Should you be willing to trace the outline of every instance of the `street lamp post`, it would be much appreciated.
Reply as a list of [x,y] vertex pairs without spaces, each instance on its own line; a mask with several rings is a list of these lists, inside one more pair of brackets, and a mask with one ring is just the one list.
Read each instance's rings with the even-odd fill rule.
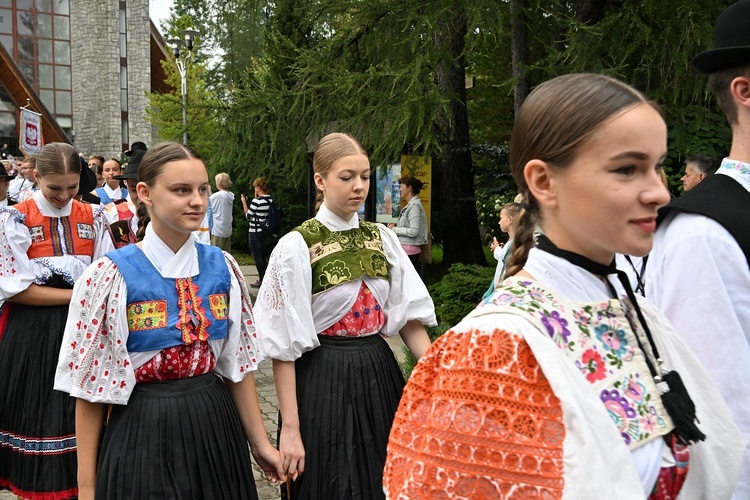
[[195,36],[199,33],[195,30],[187,29],[181,32],[184,39],[177,38],[168,40],[173,49],[176,64],[181,80],[182,112],[183,138],[183,144],[188,146],[187,115],[187,70],[191,59],[194,46]]

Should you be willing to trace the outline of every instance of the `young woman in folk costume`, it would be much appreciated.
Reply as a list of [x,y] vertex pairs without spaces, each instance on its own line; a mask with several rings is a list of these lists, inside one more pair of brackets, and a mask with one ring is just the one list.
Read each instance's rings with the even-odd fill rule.
[[43,148],[37,158],[35,178],[39,188],[28,200],[0,210],[0,302],[3,306],[0,318],[0,463],[0,489],[7,488],[22,498],[45,499],[63,499],[77,496],[76,475],[75,403],[65,394],[53,390],[55,368],[74,284],[90,263],[113,248],[100,207],[75,201],[80,179],[81,162],[75,148],[64,143],[50,143]]
[[106,211],[110,226],[110,231],[116,249],[137,242],[136,236],[138,225],[138,218],[135,213],[138,200],[137,188],[139,167],[146,150],[137,150],[132,152],[124,172],[114,178],[124,183],[127,190],[128,197],[120,199],[106,206]]
[[[154,498],[257,499],[248,446],[270,480],[279,478],[281,460],[265,434],[252,373],[260,361],[248,292],[241,271],[232,257],[216,248],[196,243],[192,233],[202,222],[208,205],[208,178],[204,164],[193,150],[176,143],[161,143],[144,154],[139,170],[138,194],[139,242],[109,253],[88,268],[74,290],[73,303],[58,364],[55,387],[75,396],[80,498],[121,499]],[[100,449],[100,429],[105,417],[107,421]]]
[[256,319],[263,353],[274,360],[274,373],[280,407],[279,446],[285,469],[294,481],[290,483],[291,499],[320,499],[383,498],[382,476],[387,438],[405,380],[390,348],[383,337],[399,333],[413,354],[419,358],[430,344],[423,324],[435,325],[434,307],[425,287],[391,229],[360,220],[357,215],[370,187],[370,163],[362,146],[349,135],[335,133],[322,137],[313,156],[314,178],[321,202],[317,215],[283,237],[274,250],[256,304]]
[[[389,498],[429,498],[438,493],[453,498],[561,498],[582,499],[693,498],[730,498],[734,488],[745,443],[709,376],[658,310],[631,291],[627,277],[613,266],[615,253],[644,256],[651,249],[657,211],[670,197],[658,174],[667,151],[667,128],[656,106],[636,90],[617,80],[603,75],[581,74],[558,77],[537,87],[521,106],[511,137],[510,160],[514,177],[525,200],[504,282],[457,326],[437,340],[415,369],[404,392],[389,441],[384,483]],[[536,222],[543,232],[535,249],[532,240]]]
[[105,205],[127,197],[128,191],[122,187],[119,177],[121,173],[121,163],[117,160],[112,158],[105,161],[102,167],[102,173],[105,183],[100,187],[95,189],[94,192],[100,199],[102,204]]

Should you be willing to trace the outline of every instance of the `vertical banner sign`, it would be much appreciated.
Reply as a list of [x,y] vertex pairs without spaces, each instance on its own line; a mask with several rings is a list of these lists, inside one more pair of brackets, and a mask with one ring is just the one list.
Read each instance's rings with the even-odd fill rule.
[[[401,158],[401,176],[411,175],[424,183],[424,186],[418,195],[424,208],[426,214],[428,225],[428,233],[430,232],[431,224],[431,176],[432,172],[431,165],[431,157],[427,156],[411,156],[403,155]],[[402,199],[401,201],[402,208],[406,204]]]
[[19,147],[25,156],[33,156],[38,155],[42,147],[42,130],[41,115],[27,109],[21,109],[21,115],[19,137]]

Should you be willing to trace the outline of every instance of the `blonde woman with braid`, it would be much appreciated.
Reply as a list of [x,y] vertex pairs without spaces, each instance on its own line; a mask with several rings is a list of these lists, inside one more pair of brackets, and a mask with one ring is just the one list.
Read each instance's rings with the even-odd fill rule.
[[[90,265],[74,289],[70,315],[57,368],[55,387],[76,398],[76,436],[78,440],[78,479],[80,499],[198,498],[205,499],[257,499],[250,452],[271,480],[282,479],[279,453],[270,445],[262,421],[252,372],[260,361],[250,299],[242,273],[232,257],[216,247],[197,243],[193,232],[200,226],[208,206],[208,176],[202,160],[191,148],[168,142],[155,145],[143,155],[138,172],[138,243],[122,247]],[[101,441],[99,432],[106,417],[107,424]]]
[[256,321],[264,355],[272,358],[280,411],[279,446],[285,469],[291,477],[291,499],[383,499],[382,476],[388,433],[405,381],[392,351],[383,337],[399,334],[417,359],[431,344],[423,324],[436,324],[432,300],[394,232],[384,226],[360,220],[357,213],[366,198],[370,185],[371,166],[365,151],[353,137],[336,132],[320,139],[312,159],[319,204],[318,214],[283,237],[272,254],[256,305]]
[[[389,499],[429,498],[437,494],[452,498],[536,498],[605,499],[730,498],[737,481],[745,441],[730,418],[725,404],[704,369],[658,310],[631,291],[627,277],[613,266],[615,253],[644,256],[652,246],[657,210],[670,199],[659,175],[667,149],[667,128],[657,107],[634,88],[610,77],[591,73],[561,76],[538,86],[520,107],[510,140],[510,163],[514,178],[525,200],[504,282],[458,325],[438,339],[417,365],[405,390],[390,436],[384,484]],[[533,248],[533,234],[537,222],[543,231]]]

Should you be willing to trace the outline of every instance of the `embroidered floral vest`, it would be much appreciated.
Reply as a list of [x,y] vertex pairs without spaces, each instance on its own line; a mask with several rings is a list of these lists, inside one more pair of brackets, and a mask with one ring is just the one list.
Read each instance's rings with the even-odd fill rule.
[[25,223],[29,230],[32,243],[27,253],[30,259],[68,255],[84,255],[93,256],[95,244],[95,239],[92,206],[73,200],[70,215],[62,217],[49,217],[42,215],[34,199],[29,199],[14,206],[14,208],[25,215]]
[[127,317],[129,332],[127,343],[128,351],[137,352],[159,350],[184,344],[189,345],[198,340],[217,340],[227,338],[228,298],[231,280],[223,254],[217,247],[197,244],[200,273],[193,277],[175,279],[162,277],[137,245],[130,245],[106,254],[117,266],[125,281],[127,288]]
[[358,228],[341,231],[331,231],[316,219],[310,219],[294,229],[302,235],[309,249],[312,272],[312,291],[313,295],[327,290],[339,285],[367,276],[374,278],[390,279],[387,260],[383,250],[383,244],[377,224],[361,220]]
[[[638,346],[633,329],[619,301],[615,299],[593,303],[570,302],[557,296],[533,280],[511,278],[506,280],[486,299],[477,307],[477,312],[489,308],[530,318],[543,333],[547,334],[578,368],[596,392],[629,448],[634,449],[658,437],[668,434],[675,427],[663,406],[659,392],[645,362],[644,354]],[[638,331],[642,346],[649,346],[645,335]],[[636,319],[632,324],[639,325]]]

